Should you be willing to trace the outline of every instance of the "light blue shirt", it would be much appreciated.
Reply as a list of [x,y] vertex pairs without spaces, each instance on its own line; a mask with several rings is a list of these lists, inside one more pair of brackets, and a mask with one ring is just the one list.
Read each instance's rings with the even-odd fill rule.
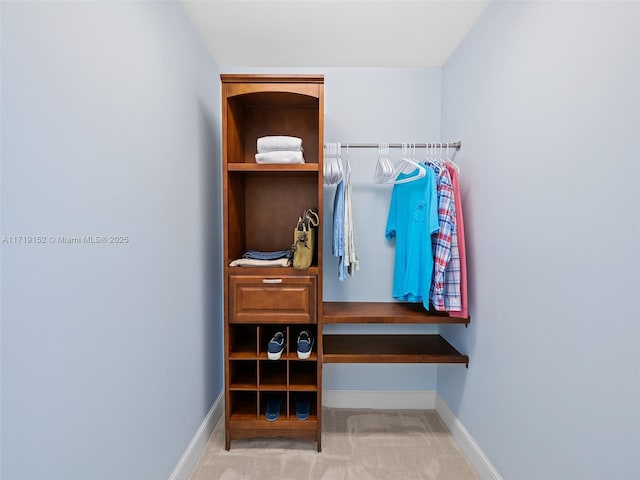
[[345,260],[344,255],[345,251],[344,247],[345,237],[344,233],[345,193],[344,180],[342,180],[337,184],[334,200],[333,223],[333,237],[332,252],[334,256],[338,257],[339,261],[338,270],[338,277],[340,281],[344,281],[346,275]]
[[[406,183],[394,185],[387,222],[385,235],[388,240],[396,237],[393,291],[393,298],[414,303],[421,302],[429,310],[429,296],[434,264],[433,259],[431,235],[439,230],[437,193],[435,172],[431,168],[427,168],[426,175],[422,178]],[[416,170],[408,174],[398,174],[398,180],[419,174]]]

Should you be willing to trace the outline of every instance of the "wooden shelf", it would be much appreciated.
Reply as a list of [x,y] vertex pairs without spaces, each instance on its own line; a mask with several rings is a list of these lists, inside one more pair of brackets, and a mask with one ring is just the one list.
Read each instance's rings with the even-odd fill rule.
[[301,172],[318,172],[318,163],[290,164],[262,164],[252,163],[239,162],[235,163],[227,163],[227,171],[244,172],[286,172],[290,173]]
[[402,323],[407,324],[411,323],[432,324],[468,324],[471,319],[450,317],[446,312],[425,311],[422,304],[414,303],[386,302],[323,302],[323,320],[325,324],[338,323]]
[[[259,358],[256,354],[255,349],[255,345],[253,351],[234,351],[230,352],[229,357],[230,360],[255,360]],[[265,357],[266,359],[266,355],[265,353]]]
[[432,334],[428,335],[323,335],[323,363],[445,363],[464,364],[468,366],[468,356],[461,354],[440,335]]
[[243,391],[257,391],[257,388],[256,383],[247,382],[243,382],[237,381],[239,382],[230,382],[229,386],[230,390]]

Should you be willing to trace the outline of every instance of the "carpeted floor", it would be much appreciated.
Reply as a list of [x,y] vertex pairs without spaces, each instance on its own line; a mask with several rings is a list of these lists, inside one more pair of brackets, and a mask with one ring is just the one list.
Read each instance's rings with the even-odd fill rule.
[[317,453],[315,443],[282,439],[270,439],[234,441],[229,452],[224,450],[224,419],[220,420],[207,443],[190,480],[370,480],[405,480],[469,480],[478,478],[460,451],[437,413],[433,410],[380,410],[323,408],[323,433],[322,452]]

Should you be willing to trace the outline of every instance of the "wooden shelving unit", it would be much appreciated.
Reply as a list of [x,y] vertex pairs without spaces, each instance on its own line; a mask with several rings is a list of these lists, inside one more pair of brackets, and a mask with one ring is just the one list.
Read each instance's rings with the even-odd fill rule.
[[[324,80],[320,75],[221,75],[222,87],[224,260],[225,304],[225,448],[229,449],[233,440],[261,437],[286,437],[316,441],[318,452],[321,448],[321,422],[322,332],[323,146],[323,118]],[[287,268],[228,267],[230,262],[241,257],[248,250],[273,251],[291,248],[296,220],[308,208],[317,208],[320,221],[313,264],[306,271]],[[302,138],[305,164],[257,164],[255,160],[257,138],[269,135],[286,135]],[[311,331],[316,339],[310,359],[298,359],[296,352],[296,338],[302,329]],[[279,360],[270,360],[267,356],[267,343],[276,331],[286,332],[287,346]],[[275,396],[281,399],[280,417],[273,421],[266,421],[265,412],[268,398]],[[296,419],[296,402],[304,398],[312,403],[308,420]]]
[[[447,363],[468,365],[469,357],[460,353],[441,336],[436,334],[416,335],[358,335],[328,334],[323,336],[323,363]],[[421,304],[414,304],[394,302],[323,302],[323,323],[332,324],[386,323],[391,324],[468,324],[471,319],[450,317],[446,312],[426,312]]]

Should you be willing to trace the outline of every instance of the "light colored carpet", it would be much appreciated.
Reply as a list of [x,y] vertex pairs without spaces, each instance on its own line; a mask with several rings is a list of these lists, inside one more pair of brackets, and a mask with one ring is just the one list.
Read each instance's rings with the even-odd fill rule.
[[323,433],[322,452],[317,453],[315,442],[309,442],[281,439],[264,439],[233,441],[229,452],[224,450],[224,418],[219,421],[203,451],[190,480],[344,480],[350,479],[363,480],[420,480],[470,480],[478,478],[460,451],[437,413],[433,410],[380,410],[323,408]]

